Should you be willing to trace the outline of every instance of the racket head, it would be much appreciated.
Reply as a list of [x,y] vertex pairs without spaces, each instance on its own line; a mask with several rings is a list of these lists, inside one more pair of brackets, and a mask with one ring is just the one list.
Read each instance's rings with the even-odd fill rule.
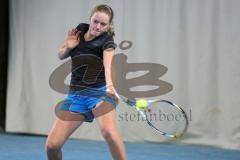
[[148,107],[147,107],[143,110],[141,110],[136,107],[136,108],[140,114],[146,121],[149,126],[156,131],[162,135],[167,136],[165,137],[176,138],[181,137],[186,131],[188,127],[188,119],[187,115],[183,109],[179,106],[172,102],[167,100],[155,100],[153,101],[148,101]]

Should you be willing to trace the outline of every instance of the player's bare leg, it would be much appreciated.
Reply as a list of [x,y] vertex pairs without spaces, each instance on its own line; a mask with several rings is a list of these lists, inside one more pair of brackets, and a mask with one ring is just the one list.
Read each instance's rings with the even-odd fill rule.
[[83,122],[84,121],[66,121],[56,118],[56,119],[52,128],[52,129],[49,134],[46,142],[46,146],[45,146],[48,158],[48,160],[62,160],[62,154],[61,149],[63,145],[68,138]]
[[116,121],[116,111],[114,107],[110,104],[106,102],[100,102],[96,107],[94,111],[93,112],[94,114],[97,118],[98,123],[100,127],[101,132],[107,143],[110,151],[114,160],[126,160],[126,157],[125,146],[120,136],[119,132],[117,128]]

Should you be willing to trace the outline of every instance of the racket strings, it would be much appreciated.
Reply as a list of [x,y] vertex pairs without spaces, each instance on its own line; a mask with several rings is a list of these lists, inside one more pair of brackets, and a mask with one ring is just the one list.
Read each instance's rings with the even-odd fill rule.
[[147,119],[149,122],[147,123],[151,123],[152,127],[156,129],[164,134],[170,135],[179,136],[185,131],[187,125],[187,121],[185,113],[179,108],[178,107],[164,101],[159,101],[150,105],[146,111],[145,111]]

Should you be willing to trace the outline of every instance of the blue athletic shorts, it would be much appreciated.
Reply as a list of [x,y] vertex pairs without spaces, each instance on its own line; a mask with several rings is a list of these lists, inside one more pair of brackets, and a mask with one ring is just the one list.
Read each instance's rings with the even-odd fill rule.
[[60,109],[66,111],[66,110],[71,112],[78,113],[79,113],[85,117],[85,121],[88,122],[92,122],[94,118],[92,111],[96,106],[96,104],[100,102],[101,101],[106,101],[110,103],[115,107],[117,106],[117,105],[116,101],[110,98],[106,95],[106,87],[104,84],[103,86],[86,89],[79,91],[69,91],[68,95],[66,96],[64,100],[61,104]]

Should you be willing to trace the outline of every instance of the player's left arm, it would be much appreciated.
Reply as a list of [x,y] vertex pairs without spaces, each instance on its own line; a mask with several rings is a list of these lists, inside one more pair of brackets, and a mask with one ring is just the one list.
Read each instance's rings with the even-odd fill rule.
[[103,61],[105,72],[105,77],[107,90],[111,91],[110,92],[110,94],[114,94],[115,90],[114,86],[115,78],[115,74],[114,59],[115,49],[111,48],[107,48],[109,49],[105,49],[103,55]]

